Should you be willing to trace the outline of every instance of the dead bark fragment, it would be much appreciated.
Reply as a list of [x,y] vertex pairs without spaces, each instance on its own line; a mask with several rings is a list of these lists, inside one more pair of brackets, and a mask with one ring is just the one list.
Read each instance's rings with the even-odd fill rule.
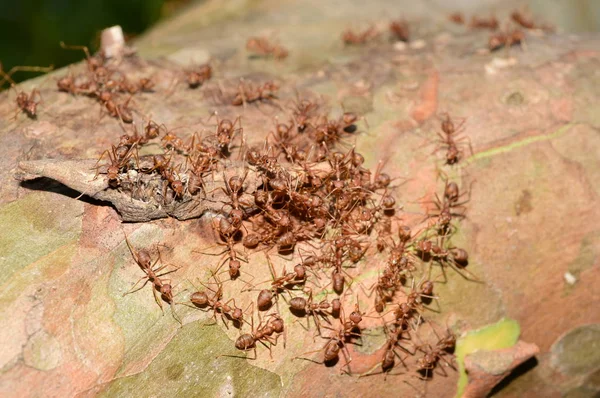
[[[215,173],[213,177],[206,177],[205,182],[205,192],[193,196],[188,193],[180,200],[172,200],[166,204],[153,199],[146,201],[134,199],[130,193],[120,189],[113,189],[108,186],[104,175],[100,174],[96,177],[96,160],[50,160],[24,161],[20,162],[15,177],[21,181],[27,181],[42,177],[46,177],[57,181],[68,187],[97,200],[109,202],[115,207],[125,222],[143,222],[161,218],[172,217],[182,220],[200,217],[207,211],[220,213],[226,210],[227,196],[219,187],[223,186],[223,173]],[[245,193],[251,194],[256,190],[251,182],[257,181],[253,171],[249,171]],[[243,170],[233,163],[226,170],[226,174],[243,173]],[[154,176],[159,180],[160,176]]]
[[537,345],[519,340],[515,345],[509,348],[505,349],[490,351],[480,351],[470,354],[465,357],[465,366],[469,379],[468,384],[462,396],[464,398],[477,398],[487,396],[494,386],[510,374],[513,370],[526,361],[539,353],[539,349]]

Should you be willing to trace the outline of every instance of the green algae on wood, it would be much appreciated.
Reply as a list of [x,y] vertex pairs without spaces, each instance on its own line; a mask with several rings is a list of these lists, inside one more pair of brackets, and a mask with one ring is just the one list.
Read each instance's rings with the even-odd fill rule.
[[488,325],[479,329],[467,332],[467,334],[457,340],[455,354],[459,369],[460,375],[456,397],[460,397],[466,386],[468,381],[464,362],[466,355],[483,350],[495,350],[508,348],[513,346],[518,340],[520,333],[520,327],[517,321],[505,318],[494,324]]
[[[281,394],[281,379],[275,374],[268,371],[251,365],[244,357],[243,353],[235,349],[233,343],[220,328],[207,326],[199,322],[193,322],[182,327],[177,334],[151,363],[141,373],[113,380],[100,395],[105,396],[200,396],[210,397],[230,395],[231,396],[258,396],[275,397]],[[222,354],[239,356],[242,358],[218,357]]]
[[81,215],[83,211],[83,204],[68,197],[47,192],[36,192],[28,195],[23,198],[0,207],[0,225],[4,226],[5,233],[0,234],[0,268],[3,272],[3,284],[9,282],[15,273],[62,246],[77,240],[81,231]]

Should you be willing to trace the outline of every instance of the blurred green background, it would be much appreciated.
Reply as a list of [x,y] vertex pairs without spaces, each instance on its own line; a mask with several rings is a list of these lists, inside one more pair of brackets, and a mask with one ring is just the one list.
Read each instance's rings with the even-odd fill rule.
[[[93,53],[97,49],[99,42],[99,34],[102,29],[116,24],[121,25],[127,37],[133,37],[140,34],[161,19],[169,16],[191,1],[189,0],[0,0],[0,60],[6,72],[16,65],[48,66],[52,64],[56,68],[81,60],[85,55],[80,51],[70,51],[62,49],[59,43],[63,41],[68,44],[88,46]],[[17,82],[36,76],[32,73],[18,72],[13,76]]]

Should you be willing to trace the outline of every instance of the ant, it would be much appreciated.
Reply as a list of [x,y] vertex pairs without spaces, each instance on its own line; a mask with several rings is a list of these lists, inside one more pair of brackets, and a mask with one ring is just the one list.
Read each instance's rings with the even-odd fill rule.
[[273,56],[276,60],[280,60],[284,59],[288,56],[288,52],[285,48],[280,45],[270,43],[269,40],[263,37],[253,37],[247,40],[246,49],[251,52],[258,55],[263,56]]
[[[174,299],[172,287],[169,281],[164,281],[161,277],[174,272],[180,268],[160,273],[169,265],[167,264],[155,268],[158,261],[162,261],[160,253],[157,245],[158,257],[153,264],[150,254],[146,249],[142,249],[136,252],[125,234],[126,243],[134,260],[146,275],[136,282],[130,291],[126,292],[123,296],[130,294],[142,289],[149,281],[153,286],[153,292],[155,300],[159,307],[163,310],[161,299],[170,305],[174,317],[180,324],[181,322],[174,309]],[[142,286],[136,289],[136,285],[143,279],[146,279]],[[161,294],[159,299],[157,292]]]
[[[375,365],[372,369],[358,377],[362,377],[380,374],[384,373],[384,380],[386,380],[388,376],[396,365],[396,358],[398,358],[404,367],[408,369],[404,360],[409,356],[402,358],[397,351],[398,348],[409,354],[412,354],[410,352],[399,344],[402,339],[402,334],[404,330],[401,329],[391,330],[384,324],[384,330],[387,336],[388,336],[385,345],[385,350],[380,364]],[[381,372],[374,372],[377,366],[381,366]],[[405,373],[397,373],[393,375],[400,375]]]
[[[467,193],[459,194],[459,190],[458,185],[454,182],[445,181],[444,194],[443,199],[440,199],[436,192],[435,196],[436,200],[433,202],[437,210],[436,212],[432,213],[428,212],[426,219],[436,217],[435,225],[441,237],[448,236],[452,231],[452,226],[451,224],[453,217],[465,218],[464,212],[465,210],[464,204],[470,201],[470,189]],[[460,201],[461,197],[466,194],[469,195],[467,199]]]
[[263,83],[262,85],[255,85],[252,83],[241,80],[238,86],[238,92],[232,101],[231,104],[235,106],[246,105],[244,104],[260,101],[267,101],[278,97],[276,95],[279,87],[276,83],[271,81]]
[[129,124],[133,122],[133,116],[132,111],[129,107],[129,103],[133,97],[131,96],[124,102],[120,104],[116,102],[115,98],[111,92],[107,91],[99,91],[95,93],[95,94],[100,102],[104,107],[111,117],[117,118],[124,122]]
[[319,316],[329,323],[328,315],[332,315],[333,311],[329,309],[335,306],[325,299],[317,303],[313,301],[313,296],[312,289],[307,287],[303,290],[308,293],[308,299],[301,297],[295,297],[290,300],[289,305],[292,312],[301,316],[309,315],[313,317],[317,330],[318,334],[322,336],[320,326]]
[[18,71],[41,72],[48,72],[52,70],[54,66],[46,67],[39,67],[21,66],[13,67],[8,73],[3,71],[0,64],[0,74],[4,77],[0,81],[0,88],[4,83],[4,81],[8,81],[13,89],[17,92],[16,102],[17,104],[17,112],[14,117],[15,119],[20,111],[24,112],[30,119],[35,119],[37,116],[37,107],[41,102],[41,96],[38,90],[34,89],[28,94],[22,91],[17,91],[16,84],[12,78],[12,74]]
[[91,56],[88,47],[84,46],[68,45],[61,41],[60,45],[63,49],[74,50],[81,50],[85,53],[86,57],[86,61],[88,68],[88,70],[96,76],[104,76],[108,75],[108,71],[104,66],[106,60],[101,52],[97,55]]
[[463,25],[465,22],[464,16],[460,12],[457,12],[450,14],[448,17],[449,20],[454,23],[459,25]]
[[[450,267],[460,274],[464,279],[475,282],[482,283],[475,275],[465,269],[468,264],[469,255],[465,249],[453,247],[445,249],[439,245],[427,240],[422,240],[417,243],[416,250],[421,253],[422,258],[426,255],[438,263],[439,263],[442,268],[442,275],[444,276],[444,280],[447,281],[445,270],[446,265]],[[442,241],[443,243],[443,237],[441,237]]]
[[133,83],[128,80],[126,76],[122,76],[122,78],[117,83],[117,90],[122,93],[128,93],[133,95],[139,92],[153,92],[155,84],[154,80],[151,78],[140,78],[138,83],[133,82]]
[[[226,319],[230,319],[238,329],[239,329],[244,321],[244,311],[236,306],[235,299],[232,298],[225,302],[222,301],[223,291],[223,284],[218,278],[216,274],[213,274],[213,278],[218,287],[216,291],[201,282],[203,286],[212,292],[212,296],[210,296],[204,291],[195,291],[190,297],[190,301],[194,306],[202,308],[208,308],[212,309],[214,318],[216,323],[217,313],[220,313],[223,322],[228,329]],[[233,306],[229,304],[233,302]]]
[[187,82],[190,89],[195,89],[199,87],[212,77],[212,67],[208,64],[204,64],[192,69],[185,72]]
[[319,108],[319,104],[307,99],[301,99],[297,98],[299,99],[294,103],[292,110],[293,117],[299,133],[305,132],[306,127],[310,125],[310,121],[314,116],[314,112]]
[[373,182],[369,181],[369,182],[365,188],[371,191],[381,190],[382,189],[386,189],[390,184],[392,180],[389,174],[385,173],[381,171],[383,169],[384,163],[383,161],[379,161],[377,167],[373,176]]
[[238,226],[231,223],[228,218],[221,216],[218,220],[214,218],[212,224],[213,230],[217,232],[218,237],[217,245],[227,246],[225,247],[227,248],[220,253],[215,254],[202,252],[204,254],[215,255],[219,255],[223,254],[223,259],[219,261],[221,262],[217,269],[217,273],[227,260],[229,261],[229,268],[228,272],[231,279],[234,280],[240,276],[241,261],[247,262],[247,260],[243,258],[241,253],[234,248],[236,241],[236,235],[238,235],[241,220]]
[[367,29],[361,32],[356,32],[351,29],[346,29],[342,34],[342,39],[345,45],[362,45],[371,40],[377,37],[380,33],[375,26],[372,26]]
[[[437,366],[439,361],[443,360],[447,365],[456,370],[454,366],[443,357],[446,355],[450,355],[450,351],[454,349],[456,341],[456,337],[449,330],[447,335],[441,338],[438,337],[438,341],[434,348],[427,344],[416,348],[424,353],[422,357],[417,359],[417,369],[422,375],[421,379],[425,380],[429,378],[429,371],[433,371]],[[439,367],[443,372],[444,376],[447,376],[446,371]],[[432,328],[432,329],[437,336],[437,332]],[[427,346],[427,350],[422,349]]]
[[471,153],[473,153],[469,137],[461,137],[458,135],[462,132],[462,128],[465,122],[465,119],[456,127],[448,113],[446,113],[444,118],[441,123],[441,128],[442,132],[437,132],[438,137],[440,138],[439,142],[441,145],[432,153],[435,153],[443,149],[446,149],[446,154],[445,156],[446,164],[451,165],[458,163],[461,159],[463,155],[463,151],[459,148],[465,140],[467,142]]
[[397,40],[404,42],[408,42],[410,37],[409,25],[406,20],[397,20],[391,22],[389,26],[390,31]]
[[[286,339],[284,321],[278,314],[270,314],[266,317],[269,319],[265,322],[261,321],[255,330],[254,325],[254,317],[251,318],[251,329],[250,333],[245,333],[239,336],[235,342],[235,346],[238,350],[245,351],[253,350],[255,357],[247,359],[257,360],[256,343],[259,342],[269,349],[270,356],[272,359],[272,352],[271,347],[276,346],[279,336],[283,334],[284,338],[284,348]],[[234,355],[227,355],[223,354],[218,356],[217,358],[222,356],[239,357]]]
[[[167,189],[170,188],[173,192],[174,198],[180,200],[183,198],[184,192],[184,184],[180,175],[174,170],[170,168],[165,168],[161,174],[162,178],[168,183],[163,186],[163,197],[167,198]],[[177,169],[182,165],[180,164],[173,168]]]
[[304,353],[303,355],[323,351],[323,361],[319,362],[307,358],[299,357],[293,359],[302,359],[328,366],[335,364],[339,359],[340,351],[345,358],[346,362],[343,367],[347,367],[347,373],[351,375],[351,370],[349,365],[352,359],[348,350],[347,345],[353,337],[361,337],[361,335],[348,328],[348,325],[352,323],[346,320],[343,314],[343,308],[340,320],[340,327],[336,330],[323,324],[323,328],[332,330],[335,333],[327,338],[328,342],[320,349]]
[[248,170],[246,169],[242,178],[237,175],[232,176],[227,179],[223,173],[223,181],[225,181],[225,188],[221,187],[219,188],[230,198],[231,204],[232,209],[239,209],[243,206],[249,206],[249,204],[242,201],[240,199],[244,191],[244,183],[246,179],[248,174]]
[[119,150],[124,147],[116,147],[112,144],[111,150],[105,150],[96,163],[96,174],[94,180],[99,175],[99,168],[98,164],[106,153],[110,159],[106,170],[108,185],[111,188],[118,188],[121,184],[121,179],[119,175],[123,169],[127,169],[129,165],[132,156],[134,156],[138,164],[136,145],[134,142],[124,153]]
[[555,29],[550,26],[544,24],[542,25],[538,25],[534,22],[532,18],[526,16],[519,11],[516,10],[511,13],[510,17],[513,21],[522,27],[526,29],[539,29],[552,32]]
[[346,112],[336,120],[330,120],[326,117],[322,117],[322,122],[316,126],[314,134],[315,140],[318,144],[324,144],[326,148],[332,147],[335,143],[339,142],[345,133],[352,133],[356,131],[356,126],[355,122],[358,120],[358,116],[354,113],[350,112]]
[[[243,129],[241,126],[241,118],[239,115],[232,124],[231,120],[225,119],[218,121],[216,134],[217,142],[217,146],[221,153],[226,156],[229,154],[230,146],[232,141],[235,136],[243,131]],[[237,123],[241,127],[234,128]]]
[[489,18],[485,18],[474,16],[473,16],[471,20],[470,25],[471,28],[480,29],[487,29],[494,30],[498,29],[499,25],[498,19],[493,16]]
[[501,32],[491,35],[488,41],[488,47],[491,52],[498,50],[504,47],[509,48],[514,45],[521,45],[525,38],[524,33],[518,29],[513,30],[506,33]]
[[265,311],[272,307],[273,303],[273,297],[277,301],[280,294],[281,294],[286,290],[291,290],[292,286],[304,284],[306,281],[306,270],[303,265],[299,264],[294,267],[294,272],[286,272],[285,267],[282,272],[282,275],[278,277],[268,254],[265,253],[272,279],[270,289],[264,289],[260,291],[257,300],[257,306],[260,311]]

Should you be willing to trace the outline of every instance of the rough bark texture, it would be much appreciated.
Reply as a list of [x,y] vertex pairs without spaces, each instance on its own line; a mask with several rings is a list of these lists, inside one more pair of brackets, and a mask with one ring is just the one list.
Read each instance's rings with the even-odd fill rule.
[[[470,252],[470,270],[486,284],[471,283],[454,274],[437,291],[444,316],[430,315],[442,323],[449,312],[473,329],[507,316],[520,322],[522,340],[539,346],[536,365],[498,390],[498,396],[554,396],[598,393],[598,343],[600,264],[600,112],[600,36],[527,34],[526,46],[490,54],[485,51],[489,33],[453,25],[445,19],[446,9],[428,10],[425,4],[403,7],[392,1],[365,6],[363,2],[273,2],[207,1],[155,29],[134,43],[146,61],[138,67],[145,75],[154,74],[158,92],[134,98],[135,109],[171,127],[185,127],[190,133],[201,127],[213,110],[233,120],[239,112],[250,143],[260,143],[269,131],[274,116],[284,117],[277,105],[264,104],[237,109],[222,104],[207,89],[189,90],[172,82],[181,78],[181,65],[214,60],[216,79],[228,87],[240,78],[273,78],[280,81],[282,104],[294,99],[296,89],[320,94],[331,104],[365,115],[369,132],[357,136],[355,144],[371,167],[384,158],[387,172],[409,179],[396,191],[408,212],[421,213],[425,210],[413,200],[431,197],[441,189],[436,170],[444,165],[440,154],[432,154],[441,113],[466,118],[465,130],[474,152],[447,174],[472,188],[467,214],[454,241]],[[125,224],[121,221],[142,221],[134,205],[114,208],[90,199],[74,200],[84,188],[50,170],[56,162],[75,162],[69,173],[83,172],[93,179],[93,161],[80,169],[78,159],[94,159],[123,133],[114,118],[100,116],[97,102],[56,92],[54,79],[65,71],[24,83],[24,88],[40,87],[43,100],[36,121],[20,115],[13,120],[15,92],[2,93],[0,128],[0,266],[3,282],[0,291],[0,396],[172,396],[176,395],[303,396],[415,395],[425,390],[433,396],[454,396],[458,374],[451,369],[425,383],[411,375],[355,378],[339,374],[339,369],[292,359],[324,345],[296,324],[288,332],[286,349],[274,346],[272,359],[261,349],[256,361],[216,356],[236,353],[233,343],[239,331],[219,325],[208,326],[210,314],[181,308],[183,327],[158,308],[148,289],[123,297],[140,275],[124,242],[124,232],[136,247],[165,243],[164,256],[182,268],[171,278],[179,289],[191,288],[187,280],[207,279],[207,269],[218,261],[197,251],[214,250],[212,232],[206,217],[185,221],[169,218],[141,224]],[[413,40],[407,46],[383,39],[360,47],[344,48],[339,37],[344,28],[384,22],[393,17],[405,16],[411,24]],[[272,33],[291,53],[285,61],[250,59],[243,48],[247,37]],[[377,364],[379,358],[369,355],[381,347],[381,333],[362,347],[351,347],[353,371],[361,374]],[[268,279],[263,254],[256,254],[243,266],[259,281]],[[375,272],[359,280],[369,287],[376,278]],[[32,174],[52,177],[25,182]],[[247,303],[256,296],[250,293],[239,300]],[[114,202],[112,197],[94,196],[98,200]],[[369,325],[374,329],[381,324],[374,318]]]

